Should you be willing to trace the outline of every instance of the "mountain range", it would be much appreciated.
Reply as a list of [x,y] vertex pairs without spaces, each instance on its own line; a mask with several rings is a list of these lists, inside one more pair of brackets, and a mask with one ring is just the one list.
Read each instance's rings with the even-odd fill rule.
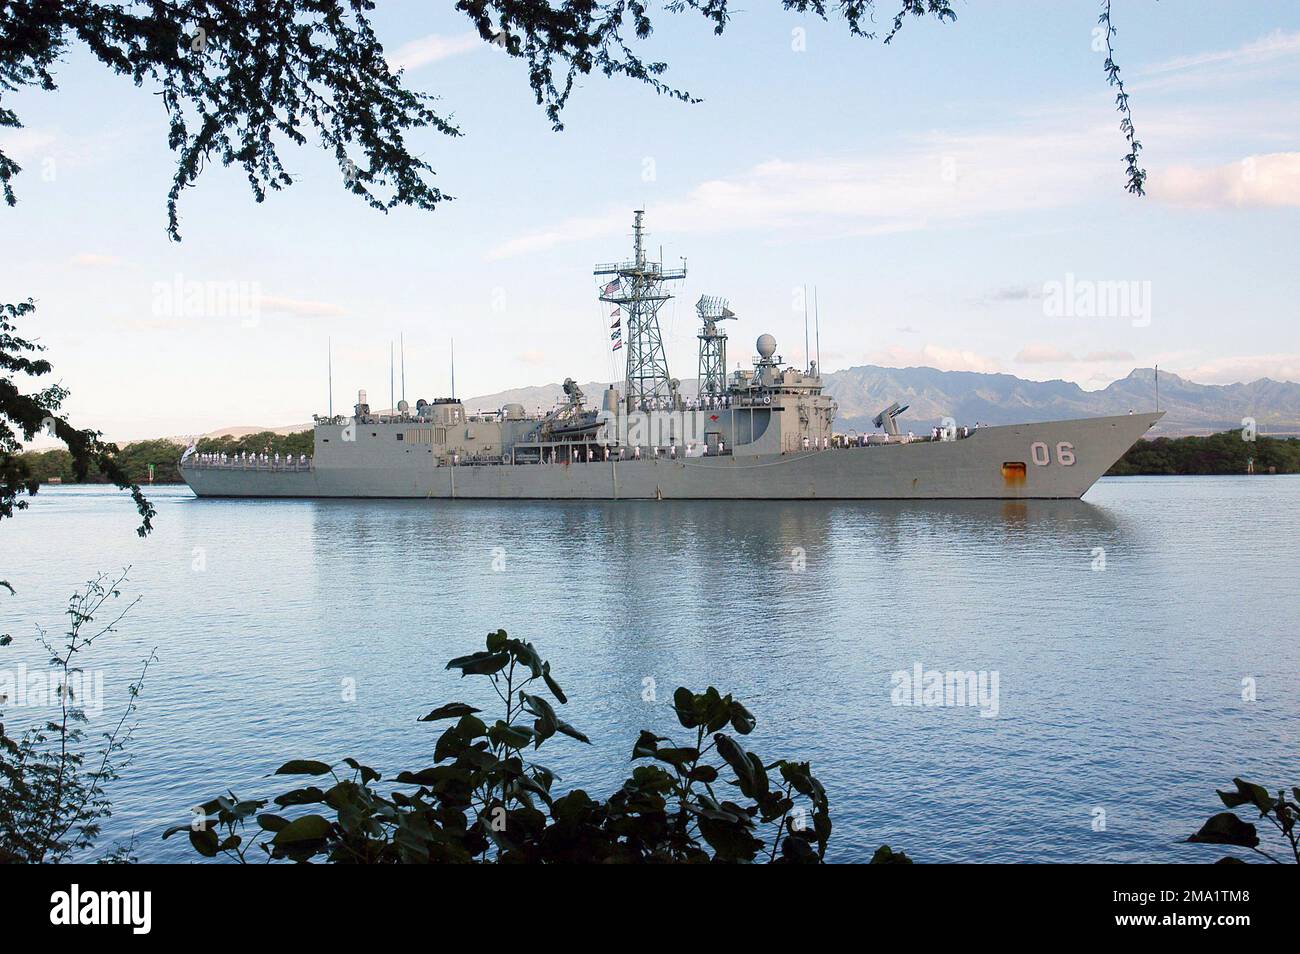
[[[1008,374],[942,370],[926,367],[891,368],[867,365],[824,374],[825,390],[838,401],[837,430],[870,432],[874,416],[895,400],[908,408],[899,419],[902,427],[921,433],[950,416],[960,424],[1003,424],[1119,414],[1156,407],[1156,376],[1154,370],[1140,368],[1100,390],[1088,391],[1065,380],[1031,381]],[[1153,433],[1172,436],[1240,429],[1243,418],[1254,417],[1262,434],[1300,434],[1300,383],[1264,379],[1227,385],[1202,385],[1168,372],[1159,373],[1159,406],[1168,413]],[[512,389],[463,399],[468,412],[495,410],[508,403],[522,404],[528,411],[548,411],[562,399],[560,383]],[[589,405],[598,406],[606,382],[590,382],[582,385]],[[243,427],[220,429],[209,434],[245,433],[269,428]],[[688,400],[696,394],[696,381],[684,380],[680,389]],[[310,424],[275,429],[283,433],[310,428]]]
[[[899,419],[903,428],[923,432],[950,416],[961,424],[1003,424],[1121,414],[1156,406],[1155,370],[1141,368],[1097,391],[1086,391],[1071,381],[1031,381],[1008,374],[940,370],[927,367],[892,368],[866,365],[825,374],[825,390],[838,401],[837,430],[873,431],[872,418],[894,400],[909,407]],[[1262,379],[1246,384],[1202,385],[1168,372],[1159,373],[1159,408],[1168,412],[1155,433],[1169,435],[1204,433],[1240,428],[1244,417],[1253,417],[1264,433],[1300,433],[1300,384]],[[465,399],[469,411],[495,409],[506,403],[520,403],[530,411],[550,409],[563,395],[559,384],[514,389]],[[606,384],[593,382],[582,385],[590,404],[597,404]],[[696,393],[696,381],[682,381],[682,393],[689,399]]]

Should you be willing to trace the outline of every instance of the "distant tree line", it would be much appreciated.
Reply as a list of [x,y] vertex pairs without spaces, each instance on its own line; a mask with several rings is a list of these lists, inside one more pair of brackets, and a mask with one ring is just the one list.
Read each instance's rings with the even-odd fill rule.
[[[115,452],[113,458],[132,483],[141,484],[150,482],[149,466],[154,466],[152,483],[182,483],[179,462],[183,449],[170,439],[156,439],[129,443]],[[286,435],[265,431],[238,438],[227,436],[200,439],[196,445],[196,452],[207,453],[289,455],[312,455],[314,443],[313,431],[307,430]],[[94,463],[87,469],[84,478],[79,477],[73,455],[63,447],[44,451],[32,451],[21,455],[30,473],[40,483],[48,483],[56,479],[63,483],[108,483],[113,482]]]
[[1258,436],[1252,441],[1244,440],[1241,430],[1233,430],[1206,436],[1192,436],[1177,438],[1162,437],[1138,442],[1108,471],[1108,476],[1163,475],[1226,475],[1247,473],[1251,462],[1256,473],[1300,474],[1300,439]]
[[198,440],[195,452],[206,453],[246,454],[290,455],[295,456],[304,455],[311,457],[314,452],[314,431],[309,429],[285,435],[264,431],[238,438],[226,435]]

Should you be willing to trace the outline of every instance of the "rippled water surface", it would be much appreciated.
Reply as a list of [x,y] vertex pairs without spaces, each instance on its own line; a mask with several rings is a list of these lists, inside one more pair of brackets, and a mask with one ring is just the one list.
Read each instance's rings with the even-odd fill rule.
[[[442,668],[449,657],[480,648],[483,634],[499,626],[537,642],[570,696],[566,719],[592,736],[591,748],[557,737],[542,759],[572,785],[608,794],[621,782],[638,729],[674,730],[668,699],[677,685],[733,690],[760,719],[749,746],[765,756],[810,759],[832,798],[834,860],[864,860],[883,841],[924,861],[1204,861],[1221,852],[1178,843],[1219,807],[1214,791],[1239,774],[1270,785],[1300,783],[1300,644],[1295,609],[1300,547],[1300,478],[1104,479],[1080,502],[881,504],[694,502],[545,503],[249,501],[196,500],[185,488],[156,488],[156,533],[139,541],[129,499],[97,488],[48,488],[0,529],[0,573],[18,592],[0,596],[0,631],[14,634],[0,668],[43,663],[32,636],[38,624],[57,632],[66,597],[94,572],[132,566],[124,594],[143,598],[91,663],[105,672],[105,725],[138,662],[156,644],[128,769],[115,785],[105,844],[134,834],[142,860],[188,860],[188,845],[158,837],[194,804],[232,787],[242,796],[279,792],[265,776],[288,757],[359,757],[385,772],[430,765],[436,729],[415,719],[442,701],[495,702]],[[996,673],[997,708],[895,706],[892,674],[915,668]],[[8,707],[10,730],[35,713]],[[658,703],[642,701],[647,677],[656,684]],[[1257,701],[1242,701],[1244,679],[1257,686]],[[344,680],[355,680],[356,701],[343,701]]]

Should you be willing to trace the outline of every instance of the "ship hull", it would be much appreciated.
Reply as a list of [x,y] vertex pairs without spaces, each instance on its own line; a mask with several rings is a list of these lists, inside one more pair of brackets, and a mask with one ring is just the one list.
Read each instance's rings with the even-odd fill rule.
[[187,483],[199,497],[507,499],[1066,499],[1081,497],[1161,416],[1160,412],[1131,415],[980,428],[969,437],[954,441],[923,441],[777,454],[742,454],[671,460],[667,458],[562,464],[438,465],[414,457],[397,465],[320,466],[298,471],[252,470],[218,467],[182,467]]

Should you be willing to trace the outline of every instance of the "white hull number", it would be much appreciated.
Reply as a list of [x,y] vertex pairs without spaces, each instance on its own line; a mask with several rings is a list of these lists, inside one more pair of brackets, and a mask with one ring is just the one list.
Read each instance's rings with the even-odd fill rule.
[[[1072,466],[1076,461],[1073,444],[1069,442],[1060,442],[1056,444],[1056,461],[1063,466]],[[1050,462],[1050,450],[1047,444],[1041,441],[1037,441],[1031,444],[1031,458],[1037,466],[1047,466]]]

